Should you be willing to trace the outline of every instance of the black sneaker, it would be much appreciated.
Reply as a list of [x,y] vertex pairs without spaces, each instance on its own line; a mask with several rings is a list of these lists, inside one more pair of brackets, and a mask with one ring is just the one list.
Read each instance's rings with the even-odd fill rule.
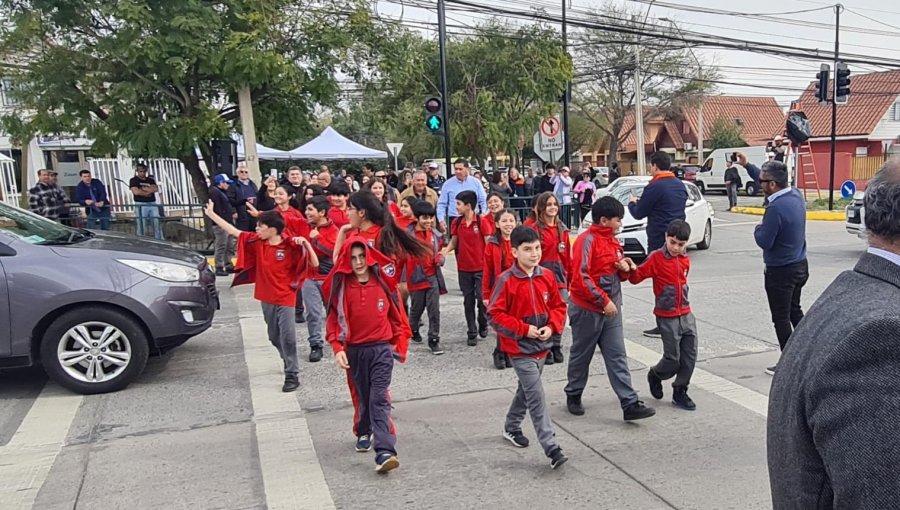
[[223,269],[220,268],[215,270],[215,276],[220,277],[227,277],[228,275],[228,273]]
[[643,336],[651,338],[662,338],[661,333],[659,327],[655,327],[655,328],[648,330],[643,331]]
[[642,401],[638,401],[628,406],[623,410],[624,420],[627,421],[633,421],[648,418],[654,416],[656,413],[655,409],[645,406]]
[[493,353],[493,363],[496,369],[500,369],[501,370],[506,368],[505,354],[501,352],[496,350]]
[[582,404],[582,400],[581,395],[567,395],[567,408],[570,413],[577,416],[580,416],[585,414],[584,408]]
[[479,329],[478,334],[482,339],[487,338],[489,332],[487,326],[484,327]]
[[660,378],[656,376],[651,368],[648,372],[647,377],[649,385],[650,392],[653,397],[657,399],[662,399],[664,395],[663,391],[662,382]]
[[675,406],[688,411],[692,411],[696,410],[696,405],[687,393],[687,387],[683,387],[681,388],[673,388],[673,398],[672,402]]
[[302,314],[298,314],[300,315],[295,315],[295,323],[299,324],[307,322],[306,321],[305,316]]
[[297,377],[291,376],[286,376],[282,389],[282,391],[286,393],[295,391],[299,386],[299,381]]
[[767,375],[774,376],[776,371],[777,365],[769,367],[768,366],[765,370],[765,372]]
[[432,354],[436,355],[440,355],[445,354],[443,350],[440,346],[439,339],[432,339],[428,341],[428,345],[431,350]]
[[225,270],[227,274],[232,274],[236,271],[235,270],[234,266],[226,266]]
[[476,346],[477,344],[477,335],[475,334],[469,333],[467,336],[467,345],[471,347],[472,346]]
[[562,352],[561,347],[557,346],[556,346],[551,349],[551,354],[554,359],[555,364],[556,363],[563,363],[564,361],[564,356]]
[[519,448],[524,448],[528,447],[530,443],[528,439],[524,435],[521,431],[510,431],[504,430],[503,437],[515,446]]
[[421,336],[417,331],[416,333],[414,333],[411,339],[413,342],[417,343],[421,343],[423,342],[423,338]]
[[381,453],[376,458],[376,464],[375,471],[380,474],[384,474],[399,467],[400,465],[399,461],[396,456],[392,455],[389,453]]
[[556,469],[565,463],[568,459],[562,452],[561,448],[556,448],[550,455],[551,461],[550,465],[552,469]]
[[555,364],[554,356],[553,356],[552,352],[548,352],[546,357],[545,360],[545,366],[547,366]]
[[313,363],[320,362],[323,357],[323,347],[312,347],[309,356],[309,361]]
[[505,359],[505,364],[506,368],[512,368],[513,366],[511,358],[510,359],[509,355],[504,355]]
[[368,434],[364,434],[358,437],[355,448],[357,452],[363,453],[371,451],[372,443],[371,436]]

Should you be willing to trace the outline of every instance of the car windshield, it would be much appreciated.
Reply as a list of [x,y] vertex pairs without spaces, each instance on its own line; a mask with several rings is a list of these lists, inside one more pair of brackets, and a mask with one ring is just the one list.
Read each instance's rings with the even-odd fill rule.
[[37,245],[53,245],[72,244],[90,238],[93,234],[84,230],[70,228],[23,210],[12,207],[4,204],[0,204],[0,232],[11,235],[27,243]]
[[623,204],[627,206],[632,195],[639,197],[642,195],[645,187],[644,185],[625,185],[618,187],[611,192],[611,196],[615,198]]

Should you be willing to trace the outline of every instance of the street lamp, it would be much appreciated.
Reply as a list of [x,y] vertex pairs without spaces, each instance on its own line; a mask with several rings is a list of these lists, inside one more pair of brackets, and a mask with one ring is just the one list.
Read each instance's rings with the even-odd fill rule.
[[[704,99],[701,93],[698,111],[698,164],[703,166],[704,142],[704,122],[703,113]],[[686,43],[683,32],[673,19],[666,18],[660,18],[660,21],[669,22],[681,37],[682,42],[683,42],[696,62],[698,67],[698,75],[702,74],[702,65],[699,59],[691,47]]]

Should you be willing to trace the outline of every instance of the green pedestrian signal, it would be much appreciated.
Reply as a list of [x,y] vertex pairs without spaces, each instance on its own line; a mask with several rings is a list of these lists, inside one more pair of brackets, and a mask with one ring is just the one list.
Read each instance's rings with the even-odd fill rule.
[[426,98],[424,105],[425,113],[425,124],[427,129],[431,134],[440,135],[444,133],[444,122],[443,103],[440,97],[430,96]]

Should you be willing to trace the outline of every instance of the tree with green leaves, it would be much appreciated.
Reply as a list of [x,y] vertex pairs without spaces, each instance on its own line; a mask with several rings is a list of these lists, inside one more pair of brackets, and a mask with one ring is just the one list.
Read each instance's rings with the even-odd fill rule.
[[358,75],[357,63],[366,53],[357,50],[371,35],[371,19],[365,0],[332,0],[327,7],[313,0],[267,0],[259,3],[242,0],[7,0],[0,7],[0,52],[19,57],[20,65],[6,65],[3,72],[18,83],[17,95],[22,109],[2,119],[3,128],[22,144],[37,134],[62,133],[80,134],[93,139],[95,152],[112,152],[124,148],[131,156],[179,158],[190,172],[200,198],[207,194],[195,147],[210,166],[210,140],[227,136],[238,127],[237,90],[250,87],[259,141],[285,147],[311,132],[316,105],[336,103],[340,88],[335,73]]
[[[677,30],[668,24],[655,25],[653,20],[644,21],[644,12],[608,3],[592,16],[597,22],[607,23],[611,17],[625,31],[619,32],[584,29],[576,33],[574,38],[576,74],[572,103],[575,110],[607,135],[610,161],[616,160],[619,147],[633,130],[633,126],[625,130],[626,118],[635,106],[635,71],[640,61],[640,83],[644,105],[654,106],[644,109],[644,117],[684,105],[697,102],[699,97],[710,92],[718,71],[714,65],[706,64],[699,68],[691,50],[678,39]],[[672,38],[661,39],[645,35],[649,31],[672,33]]]
[[742,128],[733,120],[719,115],[713,122],[710,128],[710,149],[713,150],[724,148],[744,147],[748,144],[743,140],[742,133]]

